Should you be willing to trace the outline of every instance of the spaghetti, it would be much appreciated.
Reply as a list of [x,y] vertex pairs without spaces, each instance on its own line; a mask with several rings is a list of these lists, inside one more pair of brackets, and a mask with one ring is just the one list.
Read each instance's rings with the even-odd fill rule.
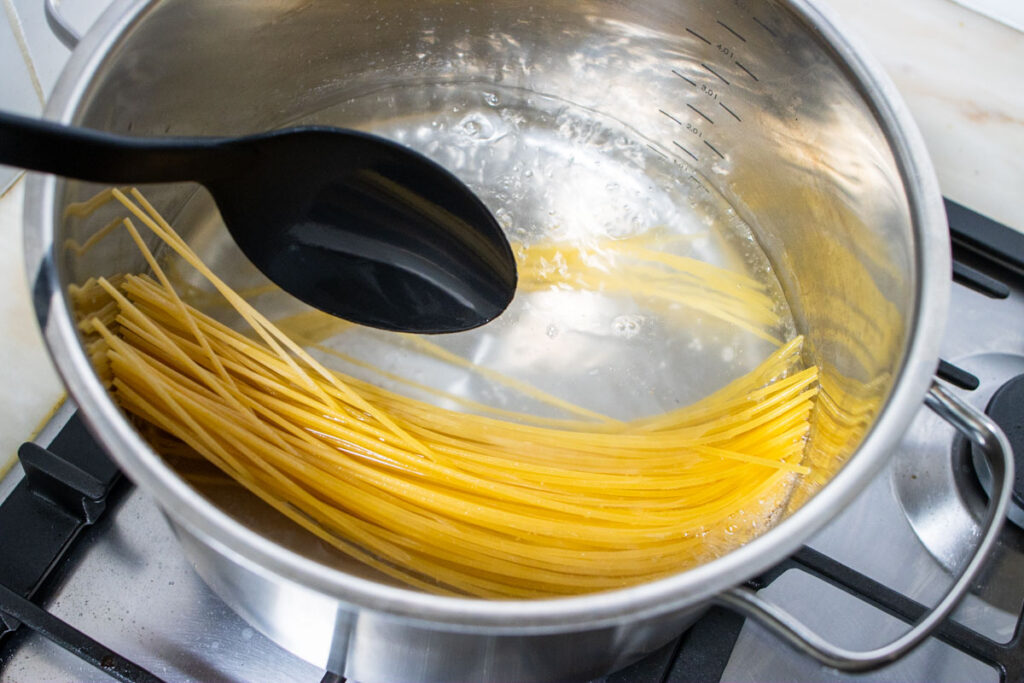
[[[447,410],[327,369],[217,277],[139,193],[110,192],[133,215],[121,222],[144,256],[153,274],[93,279],[72,290],[93,361],[117,403],[136,420],[158,449],[184,463],[208,461],[289,519],[346,554],[403,583],[431,592],[499,598],[554,596],[618,588],[663,577],[720,554],[761,532],[799,477],[810,470],[800,462],[817,388],[817,368],[801,369],[801,337],[782,345],[755,370],[694,404],[667,413],[624,422],[577,409],[564,419],[541,418],[475,404],[476,413]],[[249,337],[198,311],[182,299],[140,235],[137,220],[213,284],[255,333]],[[757,306],[745,310],[726,271],[684,263],[693,286],[720,290],[726,313],[750,326],[771,322]],[[638,268],[657,268],[658,257],[633,244],[626,247],[640,251]],[[582,266],[568,269],[579,288],[598,272]],[[539,273],[527,270],[526,282],[538,283]]]

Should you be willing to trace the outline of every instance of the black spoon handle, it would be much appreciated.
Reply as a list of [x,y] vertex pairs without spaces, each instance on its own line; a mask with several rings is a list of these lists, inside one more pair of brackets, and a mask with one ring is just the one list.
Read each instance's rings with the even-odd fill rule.
[[244,167],[254,150],[246,146],[235,144],[232,138],[140,138],[116,135],[0,112],[0,163],[90,181],[108,183],[146,183],[151,182],[202,181],[225,177]]

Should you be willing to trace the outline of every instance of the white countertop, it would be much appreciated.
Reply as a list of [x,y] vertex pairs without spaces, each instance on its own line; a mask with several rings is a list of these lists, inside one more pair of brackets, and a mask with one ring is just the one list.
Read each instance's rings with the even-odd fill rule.
[[[840,18],[882,64],[905,99],[925,139],[945,196],[1024,233],[1024,37],[1024,33],[946,0],[826,0]],[[1007,0],[1006,7],[1019,7],[1023,0]]]
[[[947,0],[827,0],[842,22],[880,60],[906,100],[926,140],[945,195],[1024,233],[1024,33]],[[0,475],[21,442],[32,436],[63,394],[37,329],[26,284],[21,251],[21,182],[0,198],[0,236],[8,247],[0,253],[0,310],[5,322],[0,338]],[[1014,0],[987,0],[983,3],[998,10],[1000,4],[1019,17]],[[50,85],[45,77],[35,81],[45,89]],[[25,26],[30,40],[32,26]],[[0,91],[0,105],[7,106]],[[46,49],[51,62],[53,49]]]

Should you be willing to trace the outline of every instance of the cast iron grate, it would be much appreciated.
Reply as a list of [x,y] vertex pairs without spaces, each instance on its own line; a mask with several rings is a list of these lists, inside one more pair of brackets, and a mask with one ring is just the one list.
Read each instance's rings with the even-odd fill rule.
[[[660,683],[682,683],[686,681],[717,681],[721,680],[746,619],[715,606],[686,633],[661,651],[622,671],[600,679],[600,683],[628,683],[634,681],[648,681]],[[789,570],[798,570],[816,577],[909,624],[919,619],[928,608],[896,591],[806,546],[790,558],[747,584],[756,590],[764,589]],[[1024,681],[1024,614],[1020,614],[1010,642],[998,643],[952,620],[945,621],[931,636],[992,667],[999,673],[1001,682]],[[663,651],[671,652],[667,662],[662,659]]]
[[16,631],[31,630],[61,646],[117,680],[157,683],[160,679],[49,613],[37,605],[72,560],[75,543],[81,534],[99,520],[124,488],[120,473],[88,432],[76,413],[65,425],[46,449],[32,443],[23,443],[18,454],[25,476],[0,505],[0,552],[0,662],[4,661],[2,646],[10,646]]

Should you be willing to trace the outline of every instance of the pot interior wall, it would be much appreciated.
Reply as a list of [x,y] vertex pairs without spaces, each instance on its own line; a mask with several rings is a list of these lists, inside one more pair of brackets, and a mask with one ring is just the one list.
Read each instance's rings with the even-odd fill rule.
[[[75,114],[76,124],[134,135],[238,135],[302,121],[364,127],[376,120],[401,118],[471,88],[481,92],[553,98],[614,122],[648,144],[695,191],[723,197],[752,228],[777,274],[800,331],[806,335],[808,360],[822,368],[822,395],[807,456],[822,467],[793,499],[794,506],[814,492],[856,449],[894,383],[902,361],[915,301],[914,236],[903,186],[890,146],[854,83],[822,42],[807,32],[800,19],[775,3],[662,0],[645,3],[554,0],[546,3],[417,1],[332,2],[245,0],[168,0],[152,4],[117,42],[98,69]],[[169,217],[181,216],[176,227],[218,272],[235,274],[243,285],[251,270],[200,205],[195,185],[148,187],[147,196]],[[64,284],[79,283],[90,277],[145,269],[128,235],[112,235],[88,253],[68,248],[59,263]],[[56,244],[83,243],[114,215],[101,210],[87,217],[60,220]],[[100,188],[70,180],[59,185],[57,214]],[[221,501],[233,514],[250,522],[261,514],[247,501]],[[327,562],[318,549],[294,542],[296,548]]]

